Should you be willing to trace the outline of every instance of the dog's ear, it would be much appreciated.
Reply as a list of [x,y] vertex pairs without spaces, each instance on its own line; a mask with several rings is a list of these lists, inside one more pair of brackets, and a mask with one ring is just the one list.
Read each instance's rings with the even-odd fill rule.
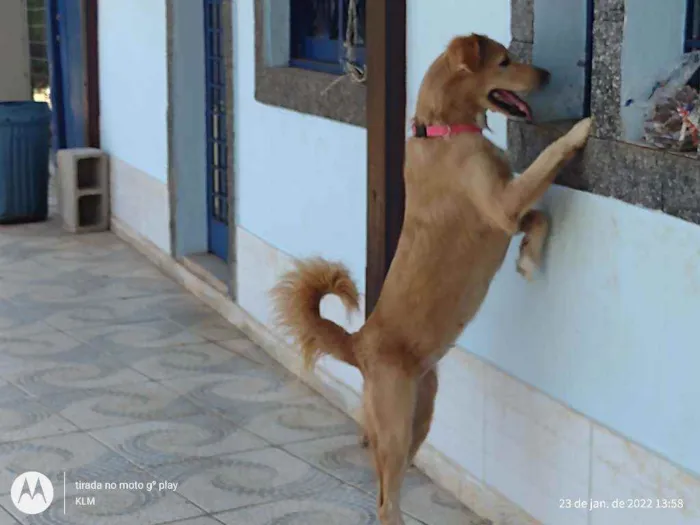
[[477,34],[473,34],[468,36],[457,37],[452,40],[448,46],[447,51],[447,56],[451,67],[455,70],[467,70],[473,73],[478,72],[483,66],[485,55],[485,50],[487,41],[486,37]]

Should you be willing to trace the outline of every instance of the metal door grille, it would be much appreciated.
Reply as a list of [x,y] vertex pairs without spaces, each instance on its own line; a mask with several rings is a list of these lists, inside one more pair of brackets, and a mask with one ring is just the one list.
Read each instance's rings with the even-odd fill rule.
[[221,257],[226,258],[228,242],[228,192],[227,188],[228,164],[227,126],[226,117],[227,110],[226,101],[226,67],[224,55],[224,34],[222,24],[222,0],[203,0],[204,4],[206,89],[207,170],[208,204],[210,219],[209,223],[210,250]]

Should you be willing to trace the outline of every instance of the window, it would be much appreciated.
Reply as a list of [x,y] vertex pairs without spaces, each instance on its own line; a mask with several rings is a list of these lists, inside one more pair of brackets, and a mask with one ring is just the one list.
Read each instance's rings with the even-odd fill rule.
[[[685,43],[685,52],[700,50],[700,0],[687,0],[686,24]],[[691,79],[689,83],[692,86],[696,88],[700,88],[700,71],[698,71]]]
[[366,0],[291,0],[290,24],[290,66],[335,74],[342,74],[347,64],[363,66],[365,62],[365,10]]

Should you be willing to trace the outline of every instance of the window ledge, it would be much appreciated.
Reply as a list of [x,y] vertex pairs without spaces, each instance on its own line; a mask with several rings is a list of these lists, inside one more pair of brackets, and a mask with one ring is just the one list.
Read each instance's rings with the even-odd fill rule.
[[[562,171],[555,182],[560,185],[598,195],[615,198],[625,202],[663,212],[700,225],[700,160],[697,156],[663,150],[650,146],[592,137],[583,153],[570,162]],[[543,149],[566,132],[572,125],[567,122],[544,125],[532,125],[520,122],[508,122],[508,152],[514,171],[521,172],[530,165]]]
[[256,72],[255,98],[262,103],[334,120],[362,127],[366,127],[366,114],[365,110],[366,92],[365,85],[354,82],[348,77],[340,77],[331,74],[290,67],[267,67],[259,63]]

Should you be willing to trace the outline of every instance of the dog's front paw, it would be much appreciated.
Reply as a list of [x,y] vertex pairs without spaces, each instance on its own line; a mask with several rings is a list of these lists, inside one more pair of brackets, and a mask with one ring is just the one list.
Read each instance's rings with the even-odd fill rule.
[[592,129],[593,121],[590,117],[581,120],[577,124],[573,126],[565,136],[568,144],[574,149],[580,149],[584,147],[590,135]]

